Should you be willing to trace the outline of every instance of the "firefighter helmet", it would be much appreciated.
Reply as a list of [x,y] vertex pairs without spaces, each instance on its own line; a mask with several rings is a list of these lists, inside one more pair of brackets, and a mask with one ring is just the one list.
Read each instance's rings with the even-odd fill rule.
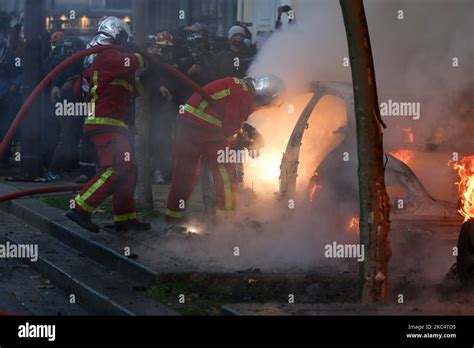
[[99,23],[96,39],[97,44],[101,45],[114,44],[122,44],[132,40],[133,36],[129,26],[122,20],[116,17],[112,16],[108,16],[101,20]]
[[158,45],[174,46],[174,39],[171,33],[164,31],[165,32],[161,32],[156,35],[155,44]]
[[263,107],[268,106],[274,103],[278,97],[282,94],[285,88],[283,81],[279,78],[273,75],[264,76],[255,78],[246,78],[244,79],[250,87],[255,98],[256,103],[257,107]]

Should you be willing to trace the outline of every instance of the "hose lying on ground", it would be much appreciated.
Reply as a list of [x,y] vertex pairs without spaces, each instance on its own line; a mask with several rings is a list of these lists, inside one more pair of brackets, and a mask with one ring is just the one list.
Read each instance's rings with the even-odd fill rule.
[[58,186],[52,187],[36,188],[25,190],[20,191],[0,196],[0,202],[4,202],[10,200],[22,197],[27,196],[38,194],[51,193],[64,192],[79,191],[83,185],[67,185],[65,186]]

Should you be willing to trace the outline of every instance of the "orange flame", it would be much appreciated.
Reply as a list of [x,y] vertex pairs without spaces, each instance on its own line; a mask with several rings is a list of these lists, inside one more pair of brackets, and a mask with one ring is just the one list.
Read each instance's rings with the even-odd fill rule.
[[393,151],[389,153],[406,164],[408,164],[411,160],[412,159],[414,154],[413,151],[409,150],[400,150],[396,151]]
[[414,141],[414,136],[413,131],[411,127],[406,127],[408,128],[403,128],[403,130],[406,134],[407,138],[407,142],[409,143],[413,143]]
[[449,161],[448,165],[457,171],[461,181],[454,183],[458,186],[458,190],[460,198],[460,207],[458,211],[464,218],[464,222],[474,217],[474,155],[465,157],[459,162]]
[[359,234],[359,218],[354,216],[350,219],[346,229],[346,231],[353,231],[357,234]]

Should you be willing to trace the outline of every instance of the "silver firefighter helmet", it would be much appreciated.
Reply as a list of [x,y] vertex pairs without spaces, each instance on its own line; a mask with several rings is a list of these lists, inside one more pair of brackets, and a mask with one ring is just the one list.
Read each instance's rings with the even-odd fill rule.
[[[97,33],[92,39],[86,47],[89,48],[101,45],[105,45],[122,44],[127,42],[133,40],[133,36],[129,26],[122,20],[113,16],[106,16],[99,23]],[[91,66],[97,54],[93,54],[86,57],[83,64],[84,68],[86,69]],[[87,81],[83,81],[83,90],[87,92],[89,87]]]
[[250,86],[256,102],[257,107],[261,108],[275,103],[278,98],[283,92],[285,88],[284,83],[281,79],[273,75],[264,76],[255,78],[246,78],[244,79]]
[[122,44],[127,42],[133,40],[133,36],[131,31],[129,25],[122,20],[116,17],[112,16],[108,16],[101,20],[99,23],[97,34],[91,42],[95,41],[95,43],[100,45],[115,44]]

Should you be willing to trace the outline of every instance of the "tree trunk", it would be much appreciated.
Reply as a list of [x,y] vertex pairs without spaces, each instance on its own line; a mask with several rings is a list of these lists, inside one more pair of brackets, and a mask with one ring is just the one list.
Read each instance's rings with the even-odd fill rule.
[[[150,155],[150,118],[149,95],[149,91],[145,90],[143,94],[136,99],[135,104],[135,117],[137,134],[136,141],[136,157],[138,169],[137,200],[142,208],[153,209],[153,196],[151,182]],[[146,8],[147,0],[133,0],[133,33],[135,43],[142,49],[146,49],[146,23],[147,13]]]
[[389,200],[385,185],[384,174],[384,159],[382,127],[386,127],[381,119],[379,110],[372,53],[364,8],[362,0],[340,0],[348,44],[352,75],[356,117],[359,167],[358,168],[360,203],[360,241],[365,247],[365,262],[361,264],[360,272],[362,289],[362,301],[366,303],[385,302],[387,295],[387,276],[388,262],[391,252],[388,236],[390,225],[389,215],[390,211]]

